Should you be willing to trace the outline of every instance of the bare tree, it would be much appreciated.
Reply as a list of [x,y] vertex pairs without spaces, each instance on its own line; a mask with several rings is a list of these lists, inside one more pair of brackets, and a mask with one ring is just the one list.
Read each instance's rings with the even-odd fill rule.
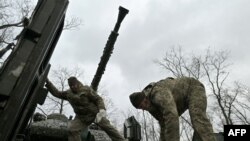
[[[27,18],[24,18],[30,16],[31,13],[34,7],[34,3],[31,2],[31,0],[18,0],[14,1],[10,0],[10,1],[5,0],[1,0],[0,3],[0,50],[4,49],[5,48],[10,45],[14,47],[16,42],[16,37],[23,27],[27,25]],[[1,57],[1,64],[5,59]],[[13,48],[9,48],[7,49],[11,49]]]
[[183,114],[180,119],[180,137],[183,139],[181,140],[190,141],[192,140],[193,131],[191,122],[188,114],[187,113],[187,112]]
[[[23,19],[24,21],[24,17],[29,17],[35,6],[33,0],[18,0],[14,1],[10,0],[11,1],[5,1],[1,0],[0,5],[1,12],[0,13],[0,30],[6,29],[5,32],[3,33],[10,32],[10,34],[14,34],[13,29],[14,28],[18,27],[22,27],[24,26]],[[10,31],[6,31],[6,30],[8,30]]]
[[143,126],[143,130],[145,137],[145,141],[148,141],[149,140],[148,137],[149,139],[148,135],[149,137],[148,132],[148,126],[147,117],[145,116],[144,109],[142,112],[143,122],[142,126],[143,124],[142,128]]
[[233,84],[230,84],[227,80],[229,76],[230,72],[228,70],[231,65],[232,64],[227,62],[229,56],[229,52],[227,51],[221,51],[213,53],[212,53],[208,49],[206,57],[202,63],[202,66],[205,72],[211,92],[216,101],[216,106],[212,109],[217,109],[218,113],[219,114],[221,118],[220,119],[220,128],[224,125],[233,124],[244,124],[249,123],[249,120],[247,114],[249,114],[250,110],[248,106],[245,106],[249,104],[244,96],[249,92],[245,86],[236,80]]
[[80,26],[82,25],[82,20],[77,17],[70,17],[66,19],[64,25],[63,30],[72,30],[76,29]]
[[174,47],[169,50],[171,51],[166,52],[166,53],[162,60],[155,60],[155,62],[165,69],[174,76],[176,77],[187,76],[191,76],[197,79],[199,79],[205,76],[205,74],[201,69],[201,56],[195,56],[192,54],[190,55],[189,53],[188,55],[183,53],[182,48],[180,47],[176,48]]
[[[4,49],[7,46],[11,44],[12,45],[13,44],[12,50],[14,48],[16,43],[19,38],[21,30],[29,24],[29,17],[31,16],[37,2],[37,0],[0,0],[0,50]],[[66,18],[63,30],[71,30],[76,29],[81,25],[82,21],[77,17],[68,17],[70,18]],[[3,57],[3,59],[1,56],[1,63],[0,61],[1,65],[7,57],[9,53],[5,53],[8,54]]]

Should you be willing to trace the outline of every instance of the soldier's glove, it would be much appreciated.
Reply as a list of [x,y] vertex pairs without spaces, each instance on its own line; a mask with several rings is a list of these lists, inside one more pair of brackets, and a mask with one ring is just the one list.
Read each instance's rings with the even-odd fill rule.
[[51,83],[49,79],[47,77],[45,80],[46,84],[45,82],[45,87],[48,87]]
[[100,109],[96,116],[95,121],[95,123],[99,123],[102,119],[104,117],[106,117],[106,111],[104,109]]

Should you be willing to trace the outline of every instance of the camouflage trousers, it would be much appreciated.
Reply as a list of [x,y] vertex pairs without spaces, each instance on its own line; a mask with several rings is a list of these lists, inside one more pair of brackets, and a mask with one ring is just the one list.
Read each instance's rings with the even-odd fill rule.
[[[69,122],[68,127],[69,132],[68,137],[68,141],[82,141],[81,138],[81,131],[86,130],[87,132],[88,128],[88,125],[84,124],[80,119],[76,117],[75,119]],[[102,118],[102,119],[97,125],[103,129],[109,136],[112,140],[113,141],[125,141],[125,140],[119,133],[110,123],[108,119],[104,118]]]
[[[200,85],[196,85],[198,86],[192,86],[194,87],[191,92],[190,92],[187,100],[191,121],[194,129],[197,133],[201,139],[201,141],[216,141],[213,132],[212,126],[206,114],[207,101],[205,93],[205,88]],[[164,101],[166,106],[164,109],[163,116],[163,120],[159,121],[160,126],[161,128],[160,137],[160,141],[178,141],[180,140],[179,129],[179,117],[178,113],[177,108],[178,105],[176,105],[174,97],[172,95],[171,91],[167,89],[155,88],[154,87],[153,93],[160,93],[165,95],[166,97],[165,101]]]
[[198,85],[193,88],[190,95],[189,94],[188,102],[189,112],[192,124],[195,132],[197,132],[198,135],[201,139],[201,141],[216,141],[215,137],[213,133],[213,129],[211,124],[206,114],[207,103],[207,99],[205,94],[205,90],[203,86]]

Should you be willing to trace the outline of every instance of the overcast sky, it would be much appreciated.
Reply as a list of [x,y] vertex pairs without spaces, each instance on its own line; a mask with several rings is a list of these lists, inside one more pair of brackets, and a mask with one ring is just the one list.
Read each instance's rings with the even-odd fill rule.
[[82,79],[86,84],[90,84],[94,75],[108,37],[113,29],[117,19],[119,5],[129,9],[129,13],[125,18],[121,25],[118,38],[115,44],[114,51],[108,63],[100,84],[109,94],[115,104],[118,108],[123,110],[131,106],[128,96],[133,92],[142,90],[148,83],[162,79],[167,77],[167,72],[163,70],[160,66],[154,63],[153,60],[163,58],[167,50],[174,46],[182,46],[183,50],[188,53],[192,52],[198,54],[204,52],[209,46],[214,50],[228,49],[230,52],[230,62],[232,62],[230,77],[235,80],[239,80],[244,84],[250,86],[250,78],[249,80],[250,68],[249,64],[250,60],[249,49],[250,41],[249,37],[250,31],[250,1],[248,0],[71,0],[67,12],[67,18],[72,16],[79,17],[82,21],[82,25],[76,30],[63,32],[51,59],[52,69],[56,69],[57,66],[70,67],[78,66],[85,71]]

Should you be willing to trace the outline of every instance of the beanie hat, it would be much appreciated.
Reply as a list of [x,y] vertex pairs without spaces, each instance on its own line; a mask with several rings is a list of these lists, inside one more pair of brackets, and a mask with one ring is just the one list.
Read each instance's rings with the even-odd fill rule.
[[140,105],[142,101],[145,97],[144,93],[140,92],[134,92],[136,93],[132,93],[129,97],[132,104],[135,108],[138,108],[139,104]]
[[72,76],[69,78],[68,79],[68,84],[70,85],[78,83],[78,81],[76,77]]

